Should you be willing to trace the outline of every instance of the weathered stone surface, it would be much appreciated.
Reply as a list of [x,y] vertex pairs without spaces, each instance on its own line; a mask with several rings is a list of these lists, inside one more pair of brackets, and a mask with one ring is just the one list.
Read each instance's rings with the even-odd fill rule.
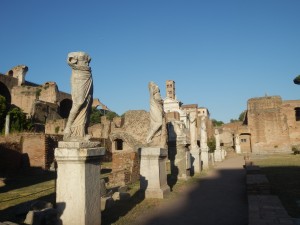
[[293,219],[288,215],[277,196],[267,195],[249,195],[248,197],[249,211],[249,225],[260,225],[258,224],[265,225],[271,224],[274,225],[294,225]]
[[71,85],[72,102],[72,106],[64,132],[64,140],[67,141],[73,140],[77,141],[82,140],[87,140],[90,138],[87,135],[88,120],[93,100],[93,83],[91,71],[89,64],[91,60],[90,56],[86,53],[82,52],[72,52],[68,54],[68,60],[67,58],[68,65],[72,68]]
[[170,189],[167,184],[166,165],[167,151],[166,149],[158,148],[142,148],[140,151],[141,161],[141,165],[140,176],[141,174],[140,183],[140,188],[145,191],[145,198],[164,198],[166,194],[170,193]]
[[[63,146],[66,148],[57,148],[55,151],[56,160],[58,164],[57,177],[57,189],[56,200],[60,218],[63,222],[63,224],[82,225],[84,224],[88,225],[99,224],[101,223],[100,188],[100,157],[105,154],[105,149],[100,147],[88,148],[86,147],[90,145],[80,142],[76,143],[71,141],[68,149],[67,146],[69,145],[65,142],[58,146]],[[77,146],[83,146],[86,148],[74,148]]]
[[[284,152],[291,152],[290,144],[289,131],[289,126],[287,122],[286,114],[283,113],[284,111],[282,107],[283,103],[281,97],[277,96],[270,96],[266,97],[258,98],[253,98],[248,100],[248,126],[251,132],[251,144],[253,153]],[[295,111],[293,115],[295,119]]]
[[[150,146],[166,148],[167,140],[166,121],[165,114],[163,108],[163,101],[160,94],[160,90],[158,86],[153,82],[149,82],[148,86],[150,95],[150,126],[146,140],[146,143],[150,144],[148,145]],[[159,140],[154,140],[157,139]]]

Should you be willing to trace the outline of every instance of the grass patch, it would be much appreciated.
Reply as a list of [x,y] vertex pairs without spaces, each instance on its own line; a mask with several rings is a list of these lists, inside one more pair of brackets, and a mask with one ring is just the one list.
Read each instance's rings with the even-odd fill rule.
[[266,174],[270,182],[271,186],[271,191],[273,195],[278,195],[287,211],[288,211],[289,215],[295,218],[300,218],[300,155],[280,155],[273,155],[260,157],[256,157],[252,159],[255,165],[261,166],[262,173]]
[[44,173],[42,174],[33,175],[25,174],[21,174],[4,178],[5,179],[1,178],[2,182],[0,188],[0,221],[9,220],[15,222],[20,222],[15,216],[15,212],[24,205],[28,202],[33,201],[38,199],[43,200],[50,202],[54,205],[55,197],[55,173]]

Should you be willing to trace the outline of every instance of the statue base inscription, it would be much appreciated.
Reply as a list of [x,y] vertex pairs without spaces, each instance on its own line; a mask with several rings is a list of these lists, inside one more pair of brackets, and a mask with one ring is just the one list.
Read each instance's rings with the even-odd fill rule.
[[105,153],[105,149],[102,147],[96,147],[100,144],[97,142],[77,142],[59,142],[58,148],[55,149],[55,157],[58,165],[57,176],[56,198],[57,208],[62,224],[83,225],[90,225],[101,224],[100,187],[100,159]]

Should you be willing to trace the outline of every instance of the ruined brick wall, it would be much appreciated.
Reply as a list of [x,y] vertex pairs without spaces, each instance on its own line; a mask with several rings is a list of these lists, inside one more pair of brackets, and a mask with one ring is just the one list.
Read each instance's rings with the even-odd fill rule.
[[299,145],[300,143],[300,121],[297,121],[296,118],[296,113],[295,109],[300,107],[300,100],[290,100],[288,101],[283,101],[282,107],[282,111],[286,117],[287,118],[283,118],[287,121],[288,131],[289,129],[289,134],[291,145]]
[[63,133],[67,120],[68,119],[59,119],[55,120],[47,120],[46,124],[45,125],[45,134],[58,135],[63,135]]
[[240,137],[240,141],[241,151],[244,153],[251,153],[251,135],[249,134],[241,134]]
[[30,165],[32,167],[40,167],[44,169],[46,168],[46,136],[43,134],[28,134],[23,136],[22,150],[23,154],[27,154],[29,159]]
[[[20,134],[15,134],[4,137],[5,136],[0,136],[0,158],[8,161],[2,164],[7,168],[14,167],[14,168],[19,167],[18,168],[26,166],[25,159],[30,161],[28,166],[36,167],[40,167],[43,169],[49,169],[54,160],[54,150],[58,145],[58,141],[62,141],[62,136],[58,135],[50,135],[27,133],[18,133]],[[9,160],[13,157],[15,161]]]
[[13,104],[20,108],[26,113],[29,115],[31,114],[33,105],[34,103],[38,98],[38,92],[39,88],[38,87],[24,86],[16,86],[12,88],[11,95],[11,104]]
[[59,99],[59,93],[58,88],[55,82],[48,82],[39,87],[40,92],[39,99],[39,100],[52,103],[57,103]]
[[58,146],[58,142],[63,140],[63,136],[59,135],[46,135],[45,142],[45,165],[44,169],[49,170],[51,166],[55,159],[54,154],[55,148],[59,147]]
[[20,143],[20,140],[16,139],[6,139],[5,137],[1,137],[0,140],[0,174],[4,175],[18,170],[22,167],[22,155]]
[[291,151],[289,134],[287,121],[282,109],[282,100],[280,96],[272,96],[268,97],[255,98],[248,100],[248,126],[251,133],[251,144],[253,153],[264,153],[283,152],[287,152]]
[[137,152],[114,152],[114,153],[112,157],[112,173],[116,173],[117,174],[121,172],[128,175],[125,178],[127,179],[123,180],[124,176],[120,176],[120,179],[116,179],[117,177],[115,176],[113,181],[110,181],[110,183],[118,183],[123,182],[126,184],[135,182],[139,180],[140,168],[140,162],[139,157]]
[[18,79],[11,76],[6,75],[2,74],[0,74],[0,82],[4,83],[9,90],[10,90],[10,92],[13,87],[18,85]]

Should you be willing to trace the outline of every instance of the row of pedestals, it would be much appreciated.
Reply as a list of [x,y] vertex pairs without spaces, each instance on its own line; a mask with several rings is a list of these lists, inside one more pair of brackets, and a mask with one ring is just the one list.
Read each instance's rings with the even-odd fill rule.
[[[56,191],[56,203],[60,218],[61,224],[84,225],[94,225],[101,224],[100,177],[100,165],[101,157],[105,155],[105,149],[102,147],[98,147],[99,142],[60,142],[55,151],[55,157],[58,165]],[[154,147],[140,148],[140,188],[145,191],[145,198],[164,198],[170,192],[170,188],[167,183],[166,165],[166,161],[168,157],[168,149]],[[195,149],[190,152],[188,158],[194,158],[194,168],[196,173],[201,172],[201,166],[202,164],[208,167],[208,151],[202,151],[200,156],[200,149]],[[190,162],[186,161],[185,167]]]

